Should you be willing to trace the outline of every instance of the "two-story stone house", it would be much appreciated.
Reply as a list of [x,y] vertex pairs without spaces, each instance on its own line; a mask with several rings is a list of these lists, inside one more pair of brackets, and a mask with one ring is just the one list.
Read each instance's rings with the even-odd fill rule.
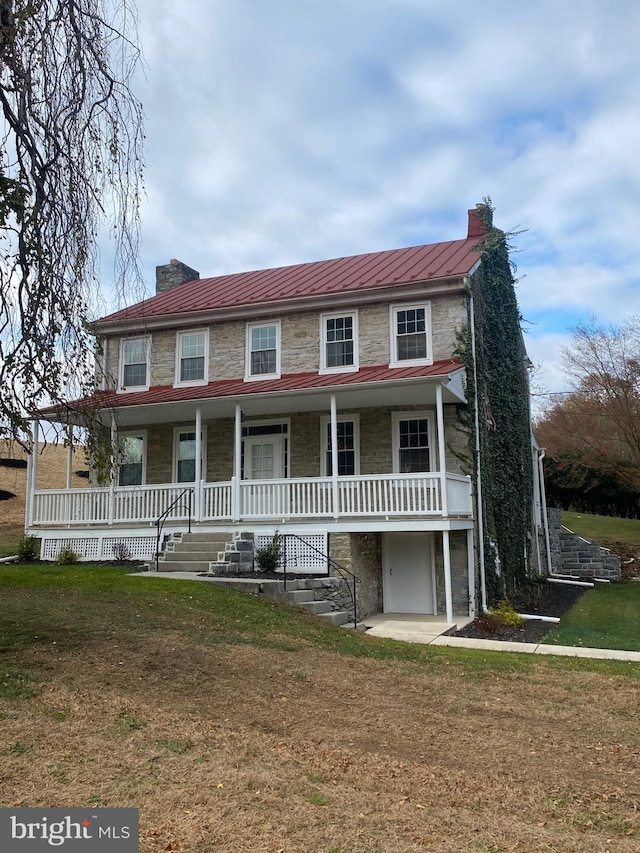
[[[137,557],[150,557],[156,548],[155,521],[174,502],[163,531],[185,531],[190,514],[192,528],[252,532],[263,541],[277,531],[298,533],[322,553],[340,552],[360,579],[364,612],[395,612],[467,614],[476,610],[476,588],[480,588],[474,531],[473,458],[469,430],[459,423],[469,377],[455,354],[461,332],[469,322],[469,283],[482,261],[477,246],[484,228],[472,209],[465,239],[286,267],[207,278],[177,260],[157,268],[157,291],[154,297],[100,319],[95,326],[102,339],[103,390],[92,400],[119,451],[110,485],[46,492],[32,488],[28,506],[27,531],[41,537],[44,558],[53,558],[64,544],[87,558],[110,558],[116,546]],[[69,413],[51,410],[42,414],[51,420],[63,420]],[[179,496],[188,488],[191,507]],[[308,568],[318,570],[317,560],[307,559]]]

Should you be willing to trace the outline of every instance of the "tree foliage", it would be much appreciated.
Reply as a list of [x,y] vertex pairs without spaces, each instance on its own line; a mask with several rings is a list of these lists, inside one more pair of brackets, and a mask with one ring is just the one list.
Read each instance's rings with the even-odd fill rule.
[[574,382],[574,390],[563,399],[555,401],[547,410],[537,426],[537,436],[546,449],[548,458],[548,484],[551,496],[564,505],[606,514],[637,515],[640,507],[640,317],[632,317],[620,326],[603,326],[594,319],[573,329],[571,345],[564,350],[565,369]]
[[142,108],[129,87],[139,58],[133,10],[124,0],[0,0],[0,103],[2,110],[2,134],[0,138],[0,433],[24,440],[28,421],[45,403],[58,403],[84,389],[94,345],[88,325],[97,291],[98,241],[101,228],[107,223],[114,243],[115,277],[121,293],[138,281],[138,213],[142,182]]

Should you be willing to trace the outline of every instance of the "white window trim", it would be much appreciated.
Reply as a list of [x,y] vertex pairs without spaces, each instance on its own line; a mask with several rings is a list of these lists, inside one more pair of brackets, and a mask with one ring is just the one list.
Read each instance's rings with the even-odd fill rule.
[[[198,329],[179,331],[176,336],[175,380],[173,387],[183,387],[202,386],[208,384],[209,358],[209,342],[210,336],[208,328],[198,328]],[[184,336],[200,334],[204,335],[205,344],[204,353],[204,378],[199,380],[192,380],[180,381],[180,371],[182,356],[182,340]]]
[[[129,393],[149,390],[151,377],[151,336],[146,335],[122,338],[120,342],[119,364],[118,385],[118,391],[121,393]],[[146,362],[147,368],[146,373],[148,382],[144,385],[128,386],[124,386],[124,372],[125,368],[124,355],[125,347],[126,343],[136,340],[144,340],[146,344]]]
[[[390,357],[389,368],[425,365],[431,365],[433,361],[432,334],[431,303],[428,300],[427,302],[399,304],[390,306],[389,324],[390,324]],[[418,309],[425,309],[426,356],[420,359],[398,360],[397,355],[397,312],[405,310]]]
[[[359,369],[359,344],[358,321],[358,311],[341,311],[321,314],[320,319],[320,366],[319,375],[350,372],[357,372]],[[327,360],[326,321],[330,319],[340,318],[342,317],[351,317],[353,321],[353,339],[354,361],[353,365],[344,366],[328,367]]]
[[[119,485],[120,475],[119,471],[122,463],[122,458],[119,444],[122,439],[129,437],[137,437],[142,438],[143,442],[142,459],[142,486],[146,485],[147,469],[147,429],[133,430],[119,431],[117,436],[118,452],[118,466],[117,481]],[[137,486],[131,486],[125,488],[140,488]],[[119,486],[121,489],[126,487]]]
[[[360,429],[359,414],[338,415],[337,423],[353,421],[354,425],[354,461],[355,475],[360,475]],[[321,424],[320,449],[321,476],[325,477],[328,476],[327,471],[328,432],[331,422],[331,417],[322,415],[320,420]]]
[[[178,457],[179,435],[185,433],[196,432],[196,422],[178,427],[174,427],[173,432],[172,471],[172,484],[178,484]],[[206,482],[207,458],[207,424],[202,424],[202,451],[201,476],[202,480]],[[192,481],[183,481],[180,485],[188,486]]]
[[430,472],[425,472],[434,475],[439,473],[439,466],[437,463],[437,439],[435,419],[435,415],[433,411],[405,411],[403,412],[392,412],[392,435],[393,473],[402,473],[400,470],[400,457],[399,424],[400,420],[408,420],[427,419],[428,423],[429,453],[429,458]]
[[[279,319],[267,321],[247,323],[246,327],[245,342],[245,381],[257,381],[270,380],[280,378],[281,374],[281,321]],[[253,329],[275,325],[276,329],[276,369],[275,373],[254,375],[251,374],[251,334]]]

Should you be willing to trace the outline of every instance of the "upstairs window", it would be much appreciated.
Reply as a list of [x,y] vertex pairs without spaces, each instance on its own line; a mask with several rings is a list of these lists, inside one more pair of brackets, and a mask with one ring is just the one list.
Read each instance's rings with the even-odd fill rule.
[[392,307],[391,312],[391,366],[400,366],[416,364],[428,364],[432,363],[430,305],[427,303],[423,305]]
[[207,380],[208,344],[208,333],[205,329],[191,332],[179,333],[177,338],[176,385],[206,384]]
[[322,315],[321,320],[321,372],[338,372],[358,369],[357,336],[357,314],[342,314],[338,315]]
[[122,390],[138,390],[149,387],[149,358],[150,340],[146,337],[138,338],[124,339],[121,344],[121,355],[120,386]]
[[247,328],[247,362],[246,379],[272,378],[280,376],[280,354],[279,349],[280,327],[278,322],[261,325],[249,324]]

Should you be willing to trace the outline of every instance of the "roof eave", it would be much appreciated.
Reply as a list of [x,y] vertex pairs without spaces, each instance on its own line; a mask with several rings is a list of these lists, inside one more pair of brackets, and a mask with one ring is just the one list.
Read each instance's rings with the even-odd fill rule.
[[[434,279],[397,283],[364,289],[319,295],[300,296],[216,309],[184,312],[158,316],[126,318],[113,321],[97,320],[93,325],[97,332],[113,334],[141,329],[162,329],[265,316],[298,312],[307,309],[334,309],[340,306],[356,306],[393,299],[413,299],[443,295],[465,291],[465,278],[470,272]],[[471,272],[476,270],[479,263],[474,263]]]

